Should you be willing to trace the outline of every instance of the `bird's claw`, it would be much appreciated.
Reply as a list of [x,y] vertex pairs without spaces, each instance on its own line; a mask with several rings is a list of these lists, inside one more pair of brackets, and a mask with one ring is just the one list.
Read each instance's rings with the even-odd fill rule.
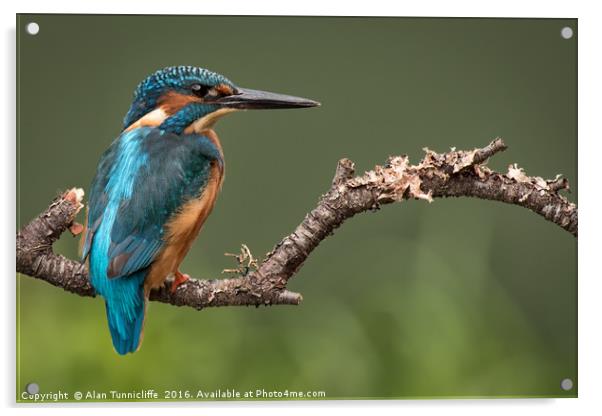
[[190,279],[190,275],[177,271],[175,274],[174,280],[172,282],[170,290],[171,293],[175,293],[178,287],[185,282]]
[[75,222],[73,222],[69,228],[70,231],[73,236],[76,236],[80,234],[84,231],[84,227],[82,224]]

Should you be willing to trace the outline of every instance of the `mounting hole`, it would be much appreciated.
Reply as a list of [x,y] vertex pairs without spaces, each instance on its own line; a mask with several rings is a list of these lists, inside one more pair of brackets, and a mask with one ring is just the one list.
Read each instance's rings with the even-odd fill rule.
[[36,394],[40,392],[39,385],[36,383],[30,383],[26,385],[25,389],[28,394]]
[[572,28],[567,26],[568,27],[563,27],[561,30],[561,34],[562,38],[567,39],[567,40],[572,38],[573,36],[573,30]]
[[566,378],[561,381],[561,388],[566,391],[568,391],[572,390],[573,386],[573,382],[572,379],[568,378]]
[[34,22],[31,22],[26,25],[26,32],[31,35],[37,35],[39,32],[40,28],[38,24]]

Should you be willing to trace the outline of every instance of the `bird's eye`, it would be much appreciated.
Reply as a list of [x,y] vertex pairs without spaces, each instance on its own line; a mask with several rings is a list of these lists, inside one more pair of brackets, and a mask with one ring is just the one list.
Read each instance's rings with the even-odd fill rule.
[[194,94],[199,97],[205,97],[210,90],[210,87],[206,85],[198,84],[193,84],[192,86],[191,84],[191,89]]

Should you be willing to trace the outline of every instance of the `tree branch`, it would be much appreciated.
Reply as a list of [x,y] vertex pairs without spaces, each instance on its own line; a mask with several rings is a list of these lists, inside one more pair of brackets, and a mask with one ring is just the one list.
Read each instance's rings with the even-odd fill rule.
[[[578,227],[577,206],[559,194],[559,190],[569,190],[568,181],[558,176],[552,180],[528,176],[516,164],[510,165],[507,174],[496,173],[482,164],[507,147],[501,139],[496,139],[484,148],[467,151],[452,151],[440,154],[425,149],[426,155],[418,165],[411,165],[407,156],[390,157],[385,166],[378,166],[360,176],[354,176],[354,165],[349,159],[340,159],[331,187],[293,232],[278,243],[257,268],[247,267],[240,268],[240,276],[235,278],[208,280],[191,279],[179,286],[174,294],[166,287],[151,292],[149,299],[178,306],[188,306],[198,309],[215,306],[288,304],[297,305],[302,301],[302,295],[286,290],[288,280],[296,274],[313,250],[347,219],[359,213],[377,209],[382,205],[410,199],[422,199],[431,202],[433,198],[466,196],[498,201],[527,208],[576,236]],[[83,191],[75,188],[56,198],[46,210],[17,233],[17,272],[44,280],[53,285],[83,296],[95,296],[95,291],[89,282],[86,265],[52,252],[52,245],[68,228],[75,233],[82,229],[74,220],[82,205]],[[240,255],[239,262],[245,260]]]

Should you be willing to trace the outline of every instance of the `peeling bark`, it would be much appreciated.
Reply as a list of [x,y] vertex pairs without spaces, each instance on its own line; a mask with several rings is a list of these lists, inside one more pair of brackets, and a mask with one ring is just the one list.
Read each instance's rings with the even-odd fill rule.
[[[498,201],[527,208],[576,236],[578,229],[577,206],[558,193],[569,188],[568,181],[558,176],[552,180],[527,176],[523,169],[511,164],[506,175],[492,171],[482,164],[492,156],[507,148],[502,139],[496,139],[484,148],[467,151],[452,151],[440,154],[425,149],[426,155],[418,165],[411,165],[406,156],[391,157],[385,166],[378,166],[360,176],[354,176],[354,162],[342,158],[338,163],[331,187],[293,232],[278,243],[257,268],[241,268],[241,276],[234,278],[211,280],[191,279],[181,284],[173,294],[167,286],[151,292],[149,299],[178,306],[187,306],[199,309],[216,306],[264,305],[281,304],[298,305],[302,300],[302,295],[286,290],[287,281],[297,273],[313,250],[347,219],[359,213],[376,209],[382,205],[410,199],[421,199],[431,202],[434,198],[463,196]],[[76,233],[82,229],[73,220],[82,207],[83,190],[74,188],[59,197],[42,213],[17,233],[17,272],[44,280],[53,285],[82,296],[95,296],[95,292],[89,282],[85,265],[52,252],[53,244],[67,228]]]

